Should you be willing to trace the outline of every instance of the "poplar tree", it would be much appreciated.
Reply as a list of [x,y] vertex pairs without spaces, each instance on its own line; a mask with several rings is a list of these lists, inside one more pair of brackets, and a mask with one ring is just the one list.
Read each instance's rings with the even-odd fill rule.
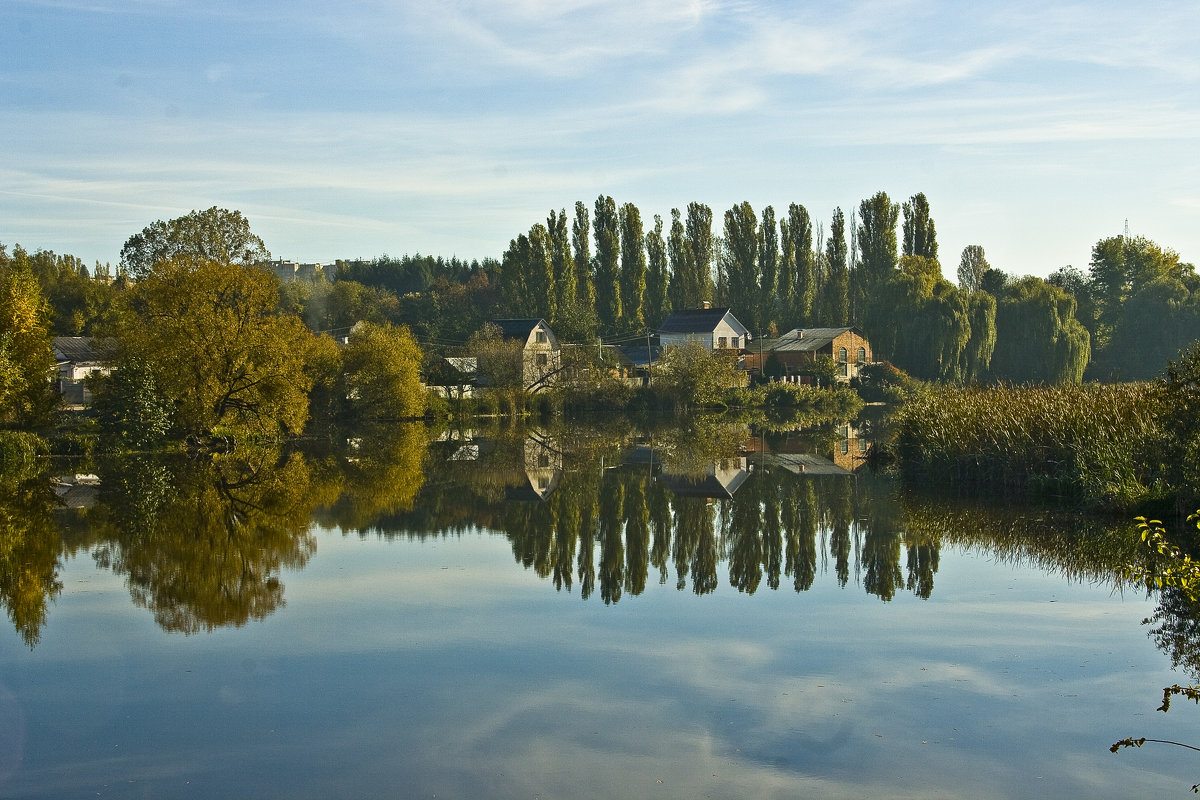
[[878,291],[894,273],[898,260],[898,253],[896,229],[900,206],[891,202],[887,194],[881,191],[871,198],[860,203],[856,242],[860,260],[855,265],[855,278],[852,288],[852,306],[861,317],[868,336],[874,335],[881,323],[878,318],[886,315],[887,309],[881,306],[877,298]]
[[777,299],[778,293],[779,261],[779,241],[774,209],[769,204],[763,211],[758,238],[759,304],[760,331],[766,331],[776,320],[778,313]]
[[781,282],[781,294],[785,291],[790,292],[791,300],[788,307],[792,310],[788,324],[803,325],[811,325],[814,321],[814,306],[817,296],[816,266],[812,240],[813,231],[810,217],[804,206],[792,203],[788,208],[788,229],[794,256],[794,275],[790,289],[784,290]]
[[962,251],[957,272],[959,287],[970,294],[981,289],[982,276],[991,268],[984,254],[984,248],[979,245],[966,245]]
[[647,273],[644,309],[645,324],[652,329],[656,328],[669,313],[668,291],[669,275],[668,269],[667,246],[663,236],[663,221],[661,216],[656,214],[654,218],[654,228],[645,234],[645,247],[647,258]]
[[530,243],[527,235],[519,234],[517,238],[510,241],[510,245],[502,257],[499,279],[500,289],[504,304],[510,314],[520,317],[530,316],[533,312],[531,290],[528,282],[530,258]]
[[926,196],[919,192],[903,204],[903,254],[907,256],[918,256],[937,261],[938,248],[934,223],[930,215],[930,209]]
[[575,307],[577,298],[577,278],[570,237],[567,228],[567,217],[564,209],[557,213],[552,210],[547,220],[547,231],[549,238],[549,248],[556,298],[557,314],[562,314]]
[[758,220],[749,202],[743,202],[724,212],[724,223],[723,248],[720,268],[725,278],[728,304],[735,314],[750,322],[756,331],[762,331],[759,304]]
[[550,236],[544,224],[538,223],[530,228],[526,286],[530,293],[529,304],[533,312],[532,316],[538,316],[550,322],[555,321],[557,306],[556,297],[555,272],[552,260],[552,246]]
[[822,313],[827,316],[822,320],[817,320],[820,324],[828,326],[841,326],[849,323],[849,271],[847,261],[848,252],[845,237],[845,222],[842,210],[838,206],[833,213],[825,255],[827,274],[823,284]]
[[644,325],[643,303],[647,280],[647,266],[643,227],[639,211],[633,203],[626,203],[620,207],[620,231],[621,267],[620,288],[622,312],[622,321],[627,328],[638,329]]
[[593,231],[596,251],[593,261],[593,271],[595,283],[596,305],[599,322],[611,330],[617,326],[622,317],[619,262],[620,253],[619,218],[616,204],[612,197],[600,195],[594,203]]
[[712,299],[713,286],[712,268],[716,252],[716,242],[712,230],[712,212],[710,207],[704,204],[693,202],[688,205],[685,228],[689,254],[688,266],[691,272],[687,282],[690,293],[685,299],[685,308],[698,307],[705,301]]
[[671,212],[672,221],[667,246],[670,274],[668,285],[668,296],[672,309],[677,310],[688,308],[687,298],[689,294],[687,283],[692,271],[689,263],[691,255],[679,209],[673,208]]
[[581,306],[588,309],[595,309],[596,301],[590,253],[590,223],[588,209],[582,201],[577,201],[575,205],[575,216],[572,226],[572,240],[574,260],[576,272],[576,296]]

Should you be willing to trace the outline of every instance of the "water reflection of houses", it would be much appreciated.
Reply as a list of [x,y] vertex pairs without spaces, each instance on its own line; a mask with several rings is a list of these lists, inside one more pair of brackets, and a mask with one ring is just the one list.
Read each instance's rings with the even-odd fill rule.
[[627,454],[624,460],[625,465],[647,465],[656,475],[656,480],[677,496],[723,499],[731,498],[750,476],[751,472],[747,458],[743,456],[715,460],[694,471],[686,472],[679,471],[673,472],[664,464],[658,451],[651,447],[643,445],[636,447]]
[[860,435],[860,429],[849,423],[834,427],[831,439],[816,441],[809,437],[790,437],[779,440],[768,440],[763,446],[762,454],[754,456],[753,463],[784,468],[797,474],[816,475],[848,475],[856,472],[865,466],[870,444],[869,439]]
[[518,444],[500,439],[480,436],[469,431],[456,433],[453,437],[442,437],[453,445],[446,460],[459,462],[480,463],[486,469],[493,469],[486,464],[503,464],[499,470],[505,486],[505,498],[513,500],[545,500],[556,490],[562,478],[563,462],[561,450],[553,438],[537,432],[532,433]]
[[701,474],[661,473],[658,478],[674,495],[718,499],[732,498],[735,493],[750,476],[749,467],[745,456],[717,461],[707,466]]

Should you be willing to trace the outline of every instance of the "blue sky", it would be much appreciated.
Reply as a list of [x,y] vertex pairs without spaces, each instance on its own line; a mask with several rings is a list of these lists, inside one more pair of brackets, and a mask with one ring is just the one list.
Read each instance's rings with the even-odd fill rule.
[[1085,268],[1095,241],[1131,229],[1200,262],[1200,5],[1194,2],[964,3],[937,1],[830,3],[699,0],[449,0],[445,2],[274,0],[3,0],[0,11],[0,241],[116,263],[123,240],[151,222],[213,205],[241,210],[276,257],[313,261],[420,252],[468,258],[498,257],[510,239],[555,210],[605,194],[638,206],[647,225],[694,200],[710,204],[716,217],[743,199],[760,209],[801,203],[826,227],[835,205],[849,211],[880,189],[898,202],[920,191],[930,199],[945,275],[953,280],[962,247],[981,243],[992,265],[1013,273],[1044,275],[1068,263]]

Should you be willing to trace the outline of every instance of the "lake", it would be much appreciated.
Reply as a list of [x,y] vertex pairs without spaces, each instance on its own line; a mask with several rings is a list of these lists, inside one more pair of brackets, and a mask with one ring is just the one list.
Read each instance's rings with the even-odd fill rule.
[[361,797],[454,798],[1183,797],[1200,777],[1200,758],[1180,748],[1153,744],[1112,755],[1108,745],[1129,735],[1200,743],[1200,710],[1180,699],[1169,714],[1156,712],[1165,685],[1190,681],[1198,652],[1190,614],[1122,579],[1122,566],[1139,557],[1136,529],[1050,509],[987,505],[906,488],[861,466],[863,449],[850,428],[761,436],[738,424],[640,430],[616,422],[605,429],[438,431],[413,426],[297,452],[245,449],[217,456],[123,458],[67,465],[0,483],[0,522],[5,525],[0,596],[10,621],[0,636],[0,797],[293,798]]

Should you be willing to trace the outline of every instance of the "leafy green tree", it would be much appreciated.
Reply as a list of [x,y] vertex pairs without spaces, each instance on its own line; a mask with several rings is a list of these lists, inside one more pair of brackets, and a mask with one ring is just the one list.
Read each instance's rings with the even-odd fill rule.
[[928,200],[923,193],[918,193],[903,204],[903,254],[907,256],[918,256],[936,261],[938,249],[934,223],[930,215]]
[[214,207],[203,211],[193,211],[186,215],[167,221],[158,220],[129,238],[122,247],[120,264],[133,278],[140,281],[148,276],[156,263],[181,256],[243,266],[252,266],[269,261],[271,256],[262,240],[251,232],[248,220],[238,211]]
[[158,386],[174,406],[175,423],[185,433],[206,433],[223,424],[269,433],[278,430],[299,432],[307,419],[307,398],[311,382],[305,371],[305,359],[312,336],[297,318],[278,316],[278,280],[266,271],[187,257],[160,261],[130,294],[130,312],[123,320],[118,333],[123,357],[139,358],[149,367]]
[[660,396],[676,407],[684,408],[719,404],[727,390],[744,384],[744,375],[737,368],[735,351],[710,351],[698,342],[689,342],[685,345],[666,347],[654,367],[653,386]]
[[[31,426],[46,423],[55,403],[55,396],[49,380],[54,367],[49,328],[49,308],[28,263],[5,257],[0,259],[0,425]],[[5,254],[0,246],[0,256]]]
[[961,255],[957,273],[958,282],[961,289],[969,293],[980,290],[983,276],[990,268],[982,246],[978,245],[967,245],[963,250]]
[[360,417],[391,420],[417,417],[425,412],[425,397],[420,378],[421,351],[407,327],[379,326],[363,322],[352,330],[344,352],[344,367],[347,392],[353,406]]
[[610,197],[600,195],[594,203],[593,229],[596,251],[593,262],[597,309],[600,323],[610,330],[614,329],[622,319],[622,302],[620,282],[620,219],[615,201]]
[[639,211],[633,203],[626,203],[619,208],[621,261],[620,292],[622,312],[622,322],[626,328],[639,329],[645,324],[644,299],[647,283],[647,263],[643,227]]
[[1121,235],[1101,240],[1093,247],[1089,270],[1098,308],[1098,345],[1102,347],[1106,345],[1122,314],[1124,304],[1129,297],[1155,281],[1173,278],[1181,280],[1189,273],[1195,274],[1190,265],[1181,264],[1178,252],[1160,247],[1144,237],[1128,238]]
[[129,448],[138,449],[152,447],[162,441],[173,428],[172,405],[158,385],[151,365],[137,355],[122,358],[116,370],[107,376],[93,378],[94,410],[103,429],[120,437]]

